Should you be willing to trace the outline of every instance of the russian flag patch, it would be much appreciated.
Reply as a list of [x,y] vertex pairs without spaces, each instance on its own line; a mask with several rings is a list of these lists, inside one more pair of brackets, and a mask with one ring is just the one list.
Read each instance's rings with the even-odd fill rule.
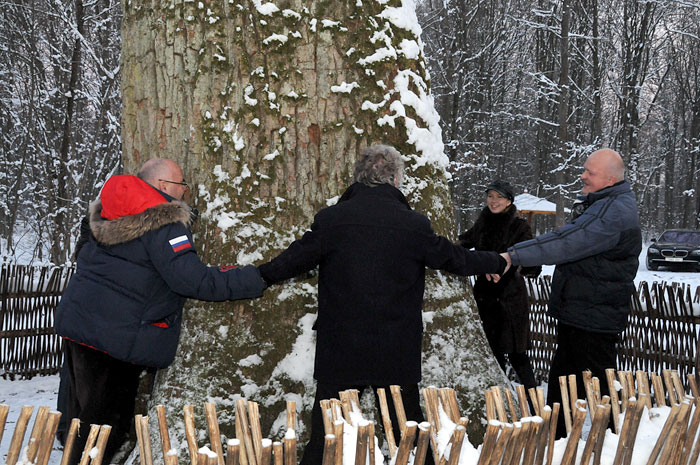
[[191,248],[191,243],[186,235],[183,235],[170,240],[169,239],[169,243],[172,248],[173,252],[177,252]]

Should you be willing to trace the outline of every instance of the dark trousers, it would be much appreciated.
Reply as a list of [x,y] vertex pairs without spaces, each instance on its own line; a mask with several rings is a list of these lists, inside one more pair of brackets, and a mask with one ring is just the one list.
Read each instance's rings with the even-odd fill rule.
[[129,431],[133,418],[135,400],[138,388],[140,375],[144,367],[117,360],[103,353],[70,341],[64,340],[64,360],[70,382],[66,416],[70,419],[77,418],[82,421],[69,464],[76,464],[80,461],[90,428],[91,424],[101,425],[106,424],[112,427],[102,463],[110,463],[111,458],[121,445]]
[[[560,323],[557,328],[557,338],[558,346],[552,362],[549,375],[548,386],[547,404],[551,406],[556,402],[562,403],[561,391],[559,385],[559,377],[575,374],[577,383],[577,394],[579,399],[586,399],[586,394],[582,376],[583,371],[590,370],[593,377],[599,378],[600,382],[601,397],[609,394],[605,369],[610,368],[616,368],[618,334],[592,332],[579,329]],[[557,425],[556,438],[566,437],[566,431],[562,405]]]
[[[365,388],[371,388],[374,393],[377,412],[380,411],[379,399],[376,392],[377,388],[384,388],[387,393],[387,400],[394,436],[398,445],[401,437],[401,433],[390,391],[389,386],[349,385],[339,385],[317,382],[316,396],[312,410],[311,429],[311,437],[305,448],[300,465],[321,465],[323,456],[324,438],[324,429],[322,413],[320,406],[320,401],[339,397],[339,392],[351,389],[357,389],[361,395]],[[401,386],[402,396],[407,420],[412,420],[419,423],[425,420],[420,405],[419,392],[417,384]],[[434,465],[431,449],[426,453],[425,465]]]
[[[523,384],[526,390],[537,386],[529,357],[527,353],[508,353],[508,359],[516,374],[520,383]],[[504,373],[506,372],[506,363],[505,354],[501,353],[494,353],[495,356]]]

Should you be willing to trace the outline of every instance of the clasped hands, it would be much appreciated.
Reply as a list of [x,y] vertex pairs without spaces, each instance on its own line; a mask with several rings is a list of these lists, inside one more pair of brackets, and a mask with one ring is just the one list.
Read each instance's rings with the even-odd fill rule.
[[501,275],[497,274],[487,274],[485,275],[487,280],[496,283],[500,280],[502,275],[504,275],[508,271],[511,266],[512,263],[509,254],[506,252],[500,254],[501,258],[502,257],[506,260],[507,264]]

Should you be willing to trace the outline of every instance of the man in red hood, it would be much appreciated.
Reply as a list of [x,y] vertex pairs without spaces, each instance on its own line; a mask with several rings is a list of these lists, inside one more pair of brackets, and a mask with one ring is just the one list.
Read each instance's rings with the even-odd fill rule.
[[71,458],[71,464],[78,463],[88,434],[90,424],[108,424],[113,427],[103,461],[108,463],[130,429],[140,374],[145,367],[164,368],[173,361],[178,342],[185,298],[220,301],[259,297],[266,286],[255,266],[235,267],[210,267],[202,263],[197,255],[190,230],[193,211],[182,199],[189,188],[177,163],[166,159],[153,159],[145,163],[136,176],[118,175],[107,180],[98,200],[90,206],[89,224],[78,255],[77,270],[66,289],[56,313],[56,332],[64,338],[65,361],[69,375],[71,395],[67,407],[67,417],[81,419],[80,435]]

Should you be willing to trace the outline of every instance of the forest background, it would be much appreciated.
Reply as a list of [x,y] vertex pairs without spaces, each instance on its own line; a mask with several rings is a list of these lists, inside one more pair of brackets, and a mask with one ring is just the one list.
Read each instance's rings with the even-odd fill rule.
[[[607,145],[620,151],[628,167],[627,175],[637,195],[643,229],[648,239],[671,227],[700,228],[700,2],[678,0],[656,1],[598,0],[525,1],[513,0],[424,0],[417,3],[431,83],[452,175],[452,192],[457,223],[462,230],[472,224],[483,204],[483,188],[495,177],[511,180],[519,192],[527,191],[558,203],[557,224],[565,222],[564,210],[580,190],[579,176],[584,159],[594,149]],[[121,110],[120,65],[122,7],[119,0],[0,0],[0,237],[3,261],[18,260],[61,264],[70,262],[80,220],[108,176],[122,172],[120,128]],[[538,224],[540,232],[553,224]]]

